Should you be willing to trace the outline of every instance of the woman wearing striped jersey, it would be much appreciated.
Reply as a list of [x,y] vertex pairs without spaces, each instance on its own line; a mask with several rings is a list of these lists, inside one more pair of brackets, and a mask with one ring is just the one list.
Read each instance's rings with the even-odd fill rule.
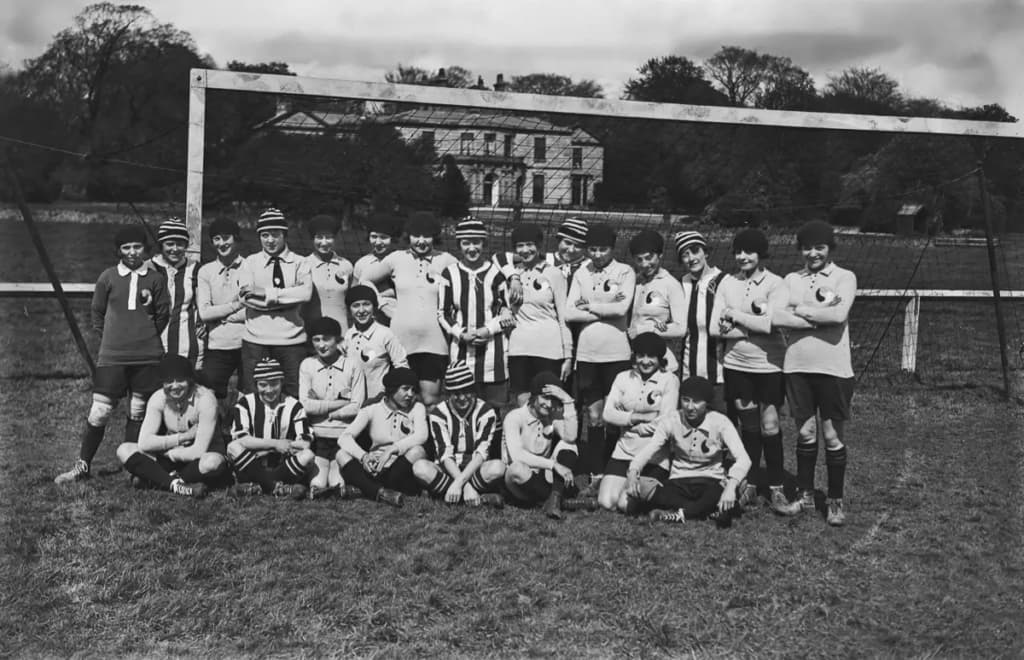
[[158,226],[157,235],[159,252],[151,260],[154,269],[166,278],[168,294],[170,299],[170,320],[161,335],[165,353],[184,356],[198,369],[202,368],[206,329],[198,316],[196,295],[200,264],[186,255],[189,242],[187,227],[184,222],[177,218],[172,218]]
[[417,479],[430,494],[451,504],[463,502],[471,506],[483,504],[500,507],[503,503],[502,496],[497,491],[506,467],[501,459],[488,460],[491,445],[497,441],[500,422],[497,409],[476,395],[473,373],[465,363],[458,362],[448,366],[444,383],[448,398],[429,413],[429,420],[431,440],[435,445],[436,463],[424,458],[413,463],[413,471]]
[[517,405],[524,405],[529,398],[529,383],[534,374],[544,371],[559,374],[564,382],[572,371],[572,339],[566,320],[567,282],[561,270],[543,259],[540,250],[543,238],[540,228],[533,225],[519,225],[511,232],[511,242],[519,259],[518,270],[523,287],[523,299],[521,304],[513,306],[515,325],[509,338],[509,365],[510,387],[517,399]]
[[[336,455],[345,484],[358,488],[368,498],[394,506],[403,506],[403,494],[418,494],[420,486],[413,473],[412,464],[426,456],[424,448],[429,434],[426,407],[416,400],[418,380],[412,369],[399,367],[391,370],[384,377],[385,396],[379,401],[362,408],[337,441],[340,448]],[[361,444],[360,440],[365,431],[369,444]]]
[[769,504],[776,510],[782,510],[788,503],[783,493],[783,448],[779,422],[779,409],[784,401],[784,381],[782,373],[785,343],[782,333],[771,324],[774,311],[784,309],[788,296],[782,278],[766,269],[761,261],[768,256],[768,238],[759,229],[748,228],[737,233],[733,240],[732,251],[738,268],[735,275],[728,275],[719,286],[712,312],[710,331],[712,336],[724,340],[724,384],[726,400],[739,421],[742,441],[752,464],[751,483],[764,455],[766,470],[765,478],[749,484],[739,496],[741,505],[747,505],[756,495],[758,486],[768,486]]
[[375,285],[382,285],[389,279],[393,281],[396,293],[396,312],[392,320],[391,329],[407,352],[410,366],[418,376],[420,394],[425,405],[433,406],[440,400],[441,382],[448,360],[449,346],[437,318],[438,292],[441,284],[442,272],[457,261],[451,254],[435,249],[435,241],[441,230],[440,224],[431,212],[417,212],[407,220],[406,229],[409,239],[409,249],[391,252],[379,263],[369,265],[364,274],[365,280]]
[[116,449],[118,458],[132,476],[132,485],[138,487],[157,487],[183,496],[202,497],[206,494],[207,483],[217,478],[227,467],[217,427],[217,401],[213,391],[198,384],[192,365],[186,357],[168,354],[160,362],[159,370],[162,387],[149,398],[137,443],[125,442]]
[[312,436],[312,449],[314,454],[313,473],[310,482],[310,498],[315,499],[331,491],[337,491],[344,496],[344,484],[336,458],[339,438],[349,423],[353,420],[366,399],[365,378],[356,358],[344,356],[340,350],[341,328],[336,320],[327,315],[308,323],[306,327],[315,355],[307,358],[301,363],[299,372],[300,402],[306,412]]
[[[591,224],[588,229],[587,246],[590,261],[576,272],[569,290],[566,317],[568,322],[579,322],[583,325],[577,342],[576,373],[580,403],[587,407],[586,434],[579,467],[582,480],[587,480],[590,474],[601,474],[610,456],[612,443],[608,440],[603,420],[603,401],[618,374],[630,367],[631,352],[626,331],[628,311],[634,296],[636,277],[632,267],[614,260],[615,231],[606,224]],[[590,484],[582,484],[584,490]]]
[[256,384],[256,392],[243,395],[236,405],[232,434],[233,440],[227,445],[227,455],[238,482],[234,492],[240,495],[272,494],[279,497],[302,499],[306,494],[307,471],[314,458],[304,409],[299,401],[283,392],[284,370],[280,362],[273,358],[264,358],[257,363],[252,377]]
[[313,242],[313,251],[306,258],[312,276],[313,290],[311,299],[303,307],[303,317],[306,323],[322,317],[334,318],[340,325],[343,333],[349,326],[345,295],[353,280],[353,265],[349,260],[337,254],[335,249],[336,235],[340,228],[340,222],[332,216],[320,214],[311,218],[306,226]]
[[[606,423],[621,428],[622,432],[604,472],[599,488],[598,499],[601,506],[608,510],[626,512],[632,509],[626,490],[626,476],[630,462],[653,438],[656,420],[663,416],[671,414],[677,409],[679,379],[665,368],[666,345],[664,339],[652,332],[638,334],[632,341],[633,367],[617,375],[604,404],[603,418]],[[652,462],[641,467],[641,475],[661,482],[668,477],[667,460]]]
[[367,401],[379,399],[384,393],[383,377],[391,369],[398,367],[409,367],[405,349],[397,339],[391,329],[378,322],[378,296],[372,287],[364,285],[357,285],[346,291],[346,300],[353,323],[345,334],[343,342],[343,351],[364,374]]
[[[654,230],[643,230],[631,239],[629,248],[637,275],[637,283],[633,300],[631,319],[627,334],[631,340],[644,332],[653,332],[666,340],[682,338],[686,333],[686,313],[685,298],[681,284],[662,265],[664,238]],[[666,370],[673,373],[678,372],[678,362],[672,351],[666,348]]]
[[[725,415],[709,409],[709,403],[714,397],[713,385],[704,377],[690,376],[680,384],[680,410],[659,419],[655,425],[652,441],[646,444],[631,460],[627,475],[627,492],[632,496],[651,503],[656,508],[649,516],[655,520],[674,522],[715,517],[727,523],[737,504],[737,489],[749,470],[750,463],[736,429]],[[669,479],[663,483],[641,478],[641,470],[663,450],[669,451]],[[727,451],[735,461],[726,471],[723,460]]]
[[710,335],[709,326],[714,300],[718,286],[726,274],[716,267],[708,263],[708,246],[705,237],[696,231],[683,231],[673,237],[680,263],[687,269],[681,279],[686,317],[686,335],[682,349],[680,377],[695,375],[706,378],[714,385],[718,386],[722,384],[721,350],[717,340]]

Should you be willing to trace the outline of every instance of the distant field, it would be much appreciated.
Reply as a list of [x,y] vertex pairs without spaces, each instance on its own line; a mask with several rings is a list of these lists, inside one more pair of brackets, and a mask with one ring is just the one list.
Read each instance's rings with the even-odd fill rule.
[[[0,579],[0,657],[98,656],[103,657],[736,657],[1021,657],[1024,653],[1024,486],[1024,414],[1019,404],[1000,401],[991,364],[998,361],[989,305],[926,302],[921,326],[925,385],[894,375],[891,360],[898,359],[899,333],[881,334],[896,302],[862,302],[855,308],[854,337],[861,365],[879,345],[876,362],[859,384],[847,437],[850,454],[847,527],[833,530],[814,514],[783,520],[762,509],[751,510],[726,531],[709,524],[659,525],[604,513],[576,513],[557,524],[530,510],[466,510],[415,497],[400,511],[365,502],[236,501],[220,491],[201,503],[163,493],[131,491],[113,453],[122,436],[123,411],[116,412],[89,482],[58,490],[51,479],[73,459],[90,398],[88,381],[54,299],[7,299],[0,304]],[[64,281],[90,281],[112,261],[111,226],[48,222],[41,226]],[[0,220],[0,280],[41,281],[45,279],[20,224]],[[787,469],[794,470],[792,419],[783,418]],[[74,312],[86,326],[87,300],[77,299]]]

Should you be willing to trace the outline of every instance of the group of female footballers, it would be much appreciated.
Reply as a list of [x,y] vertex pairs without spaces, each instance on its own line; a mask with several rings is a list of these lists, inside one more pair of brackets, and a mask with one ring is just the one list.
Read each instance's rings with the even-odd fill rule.
[[[842,426],[848,418],[853,384],[847,318],[858,288],[853,273],[834,264],[834,230],[824,221],[809,221],[795,235],[805,265],[782,278],[766,268],[770,242],[759,229],[741,229],[732,240],[734,266],[728,274],[709,264],[707,239],[694,230],[671,236],[684,273],[679,280],[663,267],[664,237],[643,229],[627,242],[632,265],[616,260],[617,232],[608,225],[569,217],[557,228],[557,251],[545,253],[543,229],[521,223],[510,232],[510,252],[488,252],[488,229],[473,217],[455,226],[456,255],[440,250],[441,225],[430,212],[418,212],[403,220],[376,215],[368,221],[370,252],[353,264],[334,251],[339,222],[319,215],[306,223],[315,249],[306,257],[290,251],[284,214],[269,208],[256,221],[260,250],[242,257],[238,224],[219,218],[207,228],[217,258],[201,266],[188,259],[188,231],[179,219],[161,224],[152,258],[147,234],[137,227],[123,227],[115,238],[118,262],[99,276],[92,303],[92,321],[101,337],[92,402],[81,438],[79,459],[56,483],[86,479],[117,400],[130,394],[125,439],[116,452],[135,486],[197,497],[220,485],[239,495],[271,494],[289,498],[364,497],[395,506],[423,491],[450,503],[539,505],[547,516],[561,519],[564,510],[600,508],[672,522],[709,518],[727,522],[740,507],[764,504],[782,516],[816,509],[814,478],[819,442],[824,442],[827,477],[826,521],[842,526],[846,455]],[[796,499],[785,496],[780,408],[786,400],[796,427]],[[237,374],[238,396],[229,398],[229,380]]]

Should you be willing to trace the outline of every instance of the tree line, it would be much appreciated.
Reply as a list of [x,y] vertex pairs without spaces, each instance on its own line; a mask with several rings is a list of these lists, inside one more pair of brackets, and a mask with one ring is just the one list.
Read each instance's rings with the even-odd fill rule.
[[[551,117],[559,123],[571,122],[593,134],[605,149],[596,202],[600,208],[652,210],[663,213],[699,213],[722,224],[772,224],[828,214],[837,221],[869,226],[891,217],[903,202],[925,203],[948,228],[979,223],[980,191],[976,178],[962,176],[982,162],[997,223],[1016,229],[1024,154],[1015,141],[626,120],[602,117]],[[145,7],[104,2],[87,7],[35,58],[26,61],[21,69],[0,71],[0,109],[6,154],[32,199],[46,201],[62,198],[118,201],[183,200],[186,155],[188,70],[218,67],[188,33],[158,19]],[[315,207],[353,217],[374,208],[430,203],[455,216],[466,208],[469,193],[453,159],[438,163],[431,144],[403,142],[392,127],[368,122],[353,133],[304,137],[259,130],[280,108],[272,95],[208,91],[205,192],[208,204],[267,201],[297,209]],[[808,71],[789,58],[729,44],[702,62],[676,54],[648,59],[625,84],[622,99],[645,101],[824,112],[935,117],[1010,122],[1018,121],[998,104],[954,108],[941,100],[910,96],[887,73],[872,67],[852,67],[829,77],[820,89]],[[556,73],[529,73],[494,84],[504,91],[599,98],[606,93],[594,80],[578,80]],[[388,82],[486,89],[484,80],[456,64],[436,72],[401,64],[384,76]],[[229,62],[223,67],[232,71],[294,75],[286,62]],[[355,102],[296,100],[291,108],[317,108],[358,115],[366,110]],[[7,182],[1,182],[0,195],[8,197]]]

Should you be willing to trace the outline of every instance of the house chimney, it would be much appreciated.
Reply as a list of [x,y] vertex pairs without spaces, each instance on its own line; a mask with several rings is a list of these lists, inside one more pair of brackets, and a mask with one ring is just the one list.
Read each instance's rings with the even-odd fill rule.
[[487,89],[485,85],[484,80],[482,76],[478,76],[478,80],[476,84],[472,89],[481,90],[485,90]]
[[508,84],[504,81],[504,77],[502,73],[498,73],[496,77],[496,81],[494,85],[494,90],[499,92],[507,90]]
[[440,86],[446,86],[447,82],[447,77],[445,68],[439,68],[437,74],[432,82],[434,84]]

